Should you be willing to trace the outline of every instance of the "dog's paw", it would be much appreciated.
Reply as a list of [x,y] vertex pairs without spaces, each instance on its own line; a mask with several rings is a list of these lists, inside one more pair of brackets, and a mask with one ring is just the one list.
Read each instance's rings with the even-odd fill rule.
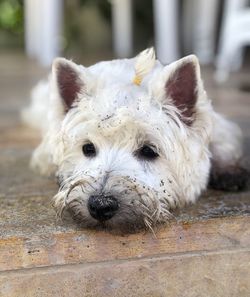
[[250,171],[242,167],[236,165],[236,166],[221,167],[216,164],[213,164],[210,172],[209,187],[210,187],[217,190],[230,191],[240,191],[245,189],[248,187],[250,179]]

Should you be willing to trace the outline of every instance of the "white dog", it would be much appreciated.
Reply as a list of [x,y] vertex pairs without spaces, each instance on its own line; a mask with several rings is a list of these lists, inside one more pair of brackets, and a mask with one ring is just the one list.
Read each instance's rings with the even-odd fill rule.
[[214,111],[203,87],[198,60],[195,56],[191,55],[165,66],[155,59],[154,49],[147,49],[135,58],[102,62],[86,68],[62,58],[57,58],[53,63],[51,76],[48,83],[41,83],[33,90],[31,106],[23,111],[23,119],[34,127],[39,127],[43,133],[43,140],[32,156],[31,165],[43,174],[56,174],[60,187],[59,191],[54,198],[54,204],[60,216],[65,210],[86,227],[102,225],[107,227],[133,230],[143,226],[151,228],[157,223],[164,222],[170,218],[171,210],[196,200],[207,185],[210,177],[212,186],[233,189],[242,188],[244,182],[241,178],[241,171],[237,169],[237,164],[242,154],[242,136],[239,127]]

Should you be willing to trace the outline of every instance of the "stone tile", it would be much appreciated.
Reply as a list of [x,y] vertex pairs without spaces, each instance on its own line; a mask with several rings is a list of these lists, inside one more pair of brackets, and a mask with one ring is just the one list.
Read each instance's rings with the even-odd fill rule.
[[250,250],[238,249],[240,250],[213,252],[201,252],[193,254],[164,256],[152,258],[146,258],[138,260],[124,261],[115,261],[90,265],[68,265],[61,267],[56,267],[40,269],[30,269],[0,274],[0,291],[4,297],[50,297],[54,296],[67,297],[104,297],[108,296],[121,297],[127,296],[138,297],[249,297],[250,287],[250,267],[249,254]]

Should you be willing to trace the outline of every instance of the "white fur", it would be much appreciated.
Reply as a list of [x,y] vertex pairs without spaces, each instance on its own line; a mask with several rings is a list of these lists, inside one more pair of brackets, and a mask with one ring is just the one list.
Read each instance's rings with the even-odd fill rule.
[[154,66],[156,61],[155,58],[155,52],[153,48],[149,48],[151,49],[147,49],[140,53],[136,59],[134,69],[135,67],[135,78],[139,79],[139,81],[143,79],[152,69]]
[[[21,115],[22,119],[26,124],[42,131],[46,133],[48,129],[48,110],[50,102],[49,99],[49,85],[47,80],[43,80],[38,83],[33,89],[31,93],[31,104],[27,107],[23,109]],[[43,121],[40,119],[44,119]]]
[[[43,132],[47,130],[40,145],[33,154],[31,165],[43,174],[58,173],[64,180],[55,199],[55,204],[59,211],[66,207],[74,210],[74,214],[88,226],[96,225],[97,221],[90,216],[86,206],[89,195],[101,189],[118,195],[122,205],[120,214],[106,222],[111,226],[132,223],[139,218],[147,225],[168,220],[170,215],[169,210],[195,201],[207,186],[211,157],[222,163],[235,163],[241,156],[241,134],[238,127],[214,111],[203,87],[197,57],[189,56],[165,67],[157,60],[149,73],[145,73],[140,87],[131,83],[135,75],[135,59],[117,60],[99,63],[87,68],[59,58],[54,64],[50,84],[40,84],[33,92],[31,106],[22,113],[25,121]],[[164,87],[166,80],[170,77],[177,67],[187,61],[194,63],[198,79],[197,83],[198,99],[196,106],[195,120],[190,128],[180,120],[178,109],[173,104],[170,98],[166,98]],[[56,69],[60,63],[69,63],[79,74],[84,83],[84,89],[79,96],[77,105],[64,116],[61,102],[56,83]],[[139,161],[133,153],[146,142],[154,144],[160,157],[152,162]],[[82,153],[82,145],[88,141],[94,142],[98,155],[94,158],[85,158]]]

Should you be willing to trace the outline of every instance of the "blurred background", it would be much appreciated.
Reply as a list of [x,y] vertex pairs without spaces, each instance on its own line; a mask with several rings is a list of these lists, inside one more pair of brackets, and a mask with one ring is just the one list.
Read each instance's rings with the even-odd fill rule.
[[[183,56],[193,53],[197,55],[202,67],[202,74],[207,91],[217,109],[238,122],[243,128],[246,138],[249,134],[250,96],[250,53],[249,49],[250,41],[250,0],[91,0],[0,0],[0,107],[1,111],[0,123],[2,127],[15,127],[19,122],[18,113],[22,106],[28,103],[30,89],[38,80],[47,76],[53,59],[57,56],[64,56],[87,66],[99,61],[109,59],[131,57],[149,46],[155,46],[158,58],[162,63],[167,64]],[[6,129],[1,129],[4,134],[9,135]]]
[[226,81],[230,72],[239,70],[247,59],[247,48],[250,44],[250,0],[244,0],[142,0],[23,0],[0,0],[0,46],[7,51],[14,50],[23,51],[29,57],[35,59],[43,66],[50,66],[54,57],[61,55],[72,58],[80,62],[88,57],[90,63],[95,60],[130,57],[149,46],[156,46],[158,57],[162,63],[167,64],[185,55],[192,53],[196,54],[203,65],[213,64],[216,68],[215,79],[219,82]]

